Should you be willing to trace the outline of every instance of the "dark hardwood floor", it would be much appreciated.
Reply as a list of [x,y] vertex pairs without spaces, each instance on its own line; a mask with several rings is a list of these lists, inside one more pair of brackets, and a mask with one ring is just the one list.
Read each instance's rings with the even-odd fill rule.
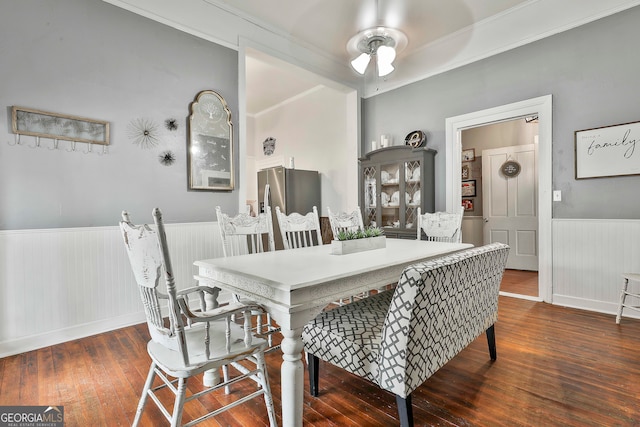
[[[616,325],[614,316],[565,308],[542,303],[500,296],[499,318],[496,328],[498,360],[490,362],[485,336],[480,337],[434,375],[413,394],[415,425],[425,426],[640,426],[640,320],[624,318],[621,325]],[[0,405],[64,405],[66,426],[126,426],[131,424],[149,364],[145,346],[149,338],[145,323],[102,334],[18,355],[0,359]],[[304,426],[398,426],[394,396],[355,376],[321,362],[320,369],[320,397],[314,398],[308,394],[308,380],[305,372]],[[255,399],[200,425],[211,426],[267,426],[266,410],[261,400]],[[267,354],[271,386],[280,423],[280,354]],[[193,418],[205,408],[234,399],[234,395],[215,394],[188,406],[184,416]],[[145,427],[167,425],[153,403],[149,401],[143,419]],[[189,388],[193,392],[201,389],[200,381],[192,381]]]

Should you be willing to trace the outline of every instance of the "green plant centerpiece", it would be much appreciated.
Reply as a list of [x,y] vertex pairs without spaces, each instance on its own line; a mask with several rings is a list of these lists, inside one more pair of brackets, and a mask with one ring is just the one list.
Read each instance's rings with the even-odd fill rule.
[[363,230],[359,228],[357,231],[352,230],[350,231],[340,231],[336,237],[338,241],[352,240],[365,238],[376,237],[383,235],[384,231],[378,227],[368,227]]
[[380,249],[386,247],[386,239],[384,235],[384,231],[378,227],[367,227],[367,228],[355,230],[338,232],[331,244],[331,253],[341,255],[369,250]]

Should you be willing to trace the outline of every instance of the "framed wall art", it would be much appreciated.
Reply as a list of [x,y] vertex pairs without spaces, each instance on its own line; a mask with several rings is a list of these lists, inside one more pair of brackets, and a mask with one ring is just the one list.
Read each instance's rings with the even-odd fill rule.
[[462,197],[475,197],[476,195],[476,180],[465,180],[467,181],[462,181],[462,189],[461,193]]
[[190,106],[188,138],[188,190],[221,191],[230,191],[234,189],[233,137],[233,127],[231,119],[231,113],[224,99],[218,93],[208,90],[200,91]]
[[46,138],[57,140],[64,140],[94,144],[109,145],[109,123],[105,121],[101,121],[82,117],[48,112],[34,109],[12,106],[12,129],[14,134]]
[[468,180],[470,177],[470,166],[467,164],[463,164],[461,168],[461,179],[464,180]]
[[466,162],[475,161],[475,150],[476,149],[473,148],[469,149],[463,149],[461,155],[461,160],[462,162]]
[[629,123],[575,131],[575,179],[581,179],[633,175],[640,175],[640,148],[635,145],[640,142],[640,122]]
[[474,200],[472,199],[462,199],[462,206],[464,211],[473,211],[474,209]]

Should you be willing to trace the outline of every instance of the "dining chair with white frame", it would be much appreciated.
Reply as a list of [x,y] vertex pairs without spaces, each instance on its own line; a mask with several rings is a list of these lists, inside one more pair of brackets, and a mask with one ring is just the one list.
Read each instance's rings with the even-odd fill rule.
[[629,283],[634,281],[636,286],[640,281],[640,273],[622,273],[623,281],[623,286],[621,290],[619,303],[616,315],[616,323],[620,324],[624,308],[631,309],[631,310],[640,311],[640,291],[634,291],[629,288]]
[[458,243],[462,242],[462,232],[461,228],[463,211],[461,209],[455,213],[443,212],[427,213],[421,214],[421,210],[418,206],[417,213],[417,240],[422,240],[424,235],[427,241]]
[[[270,206],[265,206],[264,211],[256,216],[252,216],[246,212],[232,216],[222,212],[221,208],[217,205],[216,213],[223,246],[223,253],[226,257],[265,252],[275,250],[274,234]],[[260,312],[256,312],[256,333],[266,335],[269,345],[268,352],[278,349],[279,345],[273,345],[272,335],[281,330],[273,321],[270,315]],[[241,302],[245,300],[234,294],[234,300]],[[266,322],[262,320],[264,315],[266,318]]]
[[355,231],[364,229],[362,214],[359,206],[351,212],[332,212],[328,206],[327,210],[330,224],[334,239],[336,239],[339,232],[350,231]]
[[[337,240],[339,232],[349,232],[353,231],[364,230],[362,214],[359,206],[351,212],[332,212],[329,206],[327,208],[328,216],[334,240]],[[351,296],[347,299],[342,299],[334,303],[338,305],[343,305],[348,302],[352,302],[355,300],[365,298],[369,296],[369,292]]]
[[[212,288],[197,286],[177,291],[161,211],[156,208],[153,212],[155,230],[147,225],[136,226],[131,223],[127,212],[123,212],[120,227],[126,250],[142,300],[151,339],[146,347],[152,361],[132,425],[139,425],[148,397],[154,401],[171,426],[193,425],[263,394],[267,410],[270,426],[277,426],[264,355],[267,341],[251,334],[249,313],[263,310],[260,306],[253,304],[234,303],[215,308],[207,307],[204,294],[217,294]],[[250,378],[258,384],[258,389],[231,403],[213,408],[206,414],[183,424],[182,420],[185,404],[224,387],[228,391],[228,385]],[[249,360],[257,365],[255,370],[239,369],[240,374],[232,378],[227,374],[224,381],[197,393],[187,394],[187,380],[207,371],[214,371],[221,367],[228,372],[228,365],[237,366],[244,360]],[[175,396],[172,413],[165,407],[163,389],[169,389]],[[230,320],[232,315],[243,315],[245,322],[244,329]],[[164,272],[166,294],[157,290]],[[189,298],[192,294],[198,297],[194,299],[200,302],[200,308],[192,306]],[[162,313],[165,302],[168,306],[168,325]],[[162,384],[154,387],[155,378],[162,380]]]
[[320,245],[323,243],[321,233],[317,207],[313,206],[312,211],[304,215],[294,212],[288,215],[282,212],[277,205],[275,209],[284,247],[286,249],[290,249]]

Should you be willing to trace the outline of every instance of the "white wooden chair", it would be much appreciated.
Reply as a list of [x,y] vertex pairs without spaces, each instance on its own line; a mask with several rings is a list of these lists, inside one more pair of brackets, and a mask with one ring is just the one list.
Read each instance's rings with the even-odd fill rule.
[[[271,427],[277,425],[264,357],[267,342],[263,339],[252,336],[250,327],[243,328],[230,321],[231,314],[244,314],[245,322],[250,322],[249,312],[261,310],[260,306],[234,303],[224,307],[206,310],[204,293],[216,293],[212,288],[198,286],[178,291],[175,284],[162,217],[159,209],[154,209],[153,214],[156,230],[146,225],[136,226],[131,223],[127,213],[123,212],[120,227],[131,266],[140,291],[151,339],[146,347],[152,361],[132,426],[139,425],[148,396],[152,398],[172,426],[191,426],[263,394]],[[186,423],[182,423],[184,404],[228,385],[246,379],[253,379],[259,386],[258,390]],[[238,365],[241,360],[249,360],[256,364],[256,369],[246,372],[199,393],[187,394],[187,380],[198,374],[230,365]],[[164,406],[165,398],[158,398],[157,391],[167,388],[176,395],[172,413]],[[161,302],[168,302],[169,321],[166,327],[161,310]],[[189,297],[194,293],[200,302],[200,309],[190,307]],[[163,270],[167,295],[157,290]],[[156,376],[163,380],[161,385],[152,387]]]
[[276,215],[280,229],[285,250],[289,249],[321,245],[322,241],[319,218],[316,206],[313,206],[313,211],[303,215],[295,212],[287,215],[282,212],[278,206],[276,206]]
[[[364,230],[363,219],[359,205],[356,209],[351,212],[341,212],[333,213],[329,207],[327,208],[330,225],[334,240],[337,239],[338,233],[345,232]],[[359,299],[365,298],[369,296],[370,292],[364,292],[360,294],[351,296],[347,299],[342,299],[339,301],[334,302],[334,304],[341,305]]]
[[[240,213],[234,216],[223,213],[218,205],[216,212],[223,245],[223,252],[225,257],[265,252],[275,250],[274,234],[270,206],[264,206],[264,212],[254,217],[246,213]],[[260,311],[255,313],[256,323],[255,329],[256,333],[266,335],[268,342],[267,353],[279,349],[279,345],[273,345],[272,335],[280,331],[279,327],[273,322],[269,314]],[[248,302],[238,296],[234,295],[236,301]],[[266,316],[266,322],[262,320]]]
[[[623,273],[622,276],[624,280],[623,285],[620,296],[620,302],[618,308],[616,319],[616,323],[620,324],[623,311],[624,308],[640,311],[640,293],[634,292],[629,292],[628,286],[630,281],[635,282],[640,282],[640,273]],[[634,304],[627,302],[627,297],[632,297],[630,298],[635,299],[636,303]]]
[[265,211],[253,217],[246,212],[233,216],[223,213],[220,207],[216,206],[216,213],[223,244],[223,252],[225,257],[269,251],[274,251],[275,247],[273,227],[270,206],[265,206]]
[[456,213],[440,212],[421,214],[420,208],[417,209],[417,240],[421,240],[424,234],[427,241],[460,243],[462,238],[461,228],[462,222],[462,212],[461,210]]
[[363,220],[359,205],[353,212],[341,212],[333,213],[329,207],[327,207],[328,215],[333,236],[335,240],[339,232],[350,231],[356,231],[360,229],[364,229]]

